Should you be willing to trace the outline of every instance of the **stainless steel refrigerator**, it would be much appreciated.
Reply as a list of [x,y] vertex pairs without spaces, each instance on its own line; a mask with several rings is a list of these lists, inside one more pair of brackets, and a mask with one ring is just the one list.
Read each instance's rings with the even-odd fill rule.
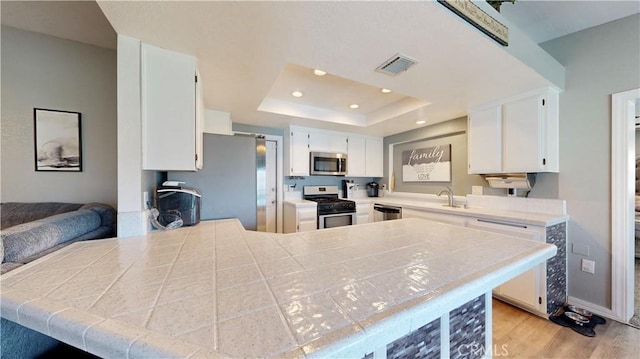
[[265,138],[243,135],[230,136],[210,134],[204,134],[203,168],[197,172],[168,172],[168,180],[186,182],[185,186],[192,187],[201,192],[201,220],[232,218],[238,218],[246,230],[264,231],[266,226],[265,212],[266,196],[265,167]]

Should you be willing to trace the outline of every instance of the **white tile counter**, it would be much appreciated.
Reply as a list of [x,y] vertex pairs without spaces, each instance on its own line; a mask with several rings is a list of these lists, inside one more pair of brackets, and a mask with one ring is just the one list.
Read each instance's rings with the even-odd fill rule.
[[[556,200],[517,198],[490,196],[477,196],[467,195],[464,199],[464,203],[456,202],[459,207],[442,206],[446,201],[446,195],[439,202],[427,197],[423,199],[416,195],[410,196],[406,194],[397,195],[393,194],[383,197],[371,198],[372,203],[384,204],[419,210],[427,210],[433,212],[446,214],[472,217],[500,221],[519,223],[545,227],[568,221],[569,216],[561,211],[555,211],[545,207],[545,203],[549,202],[554,204],[546,206],[551,207],[561,200]],[[504,205],[505,201],[511,205]]]
[[284,235],[245,231],[237,220],[205,221],[196,226],[130,238],[78,242],[4,275],[0,280],[2,317],[102,357],[138,358],[147,357],[317,357],[363,355],[475,298],[554,255],[557,249],[551,245],[417,219],[406,219]]

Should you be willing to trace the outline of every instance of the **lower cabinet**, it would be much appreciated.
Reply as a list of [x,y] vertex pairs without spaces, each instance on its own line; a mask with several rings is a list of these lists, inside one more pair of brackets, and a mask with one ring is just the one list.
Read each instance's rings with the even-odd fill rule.
[[[524,309],[544,316],[547,310],[546,305],[547,301],[546,294],[546,263],[542,263],[536,267],[518,276],[498,287],[494,288],[493,292],[496,297],[504,300]],[[515,237],[542,242],[545,242],[545,227],[529,226],[476,219],[467,221],[467,227],[500,233]]]
[[363,224],[372,222],[372,205],[370,201],[366,200],[367,201],[356,200],[356,224]]
[[313,231],[317,229],[317,208],[314,206],[296,206],[296,204],[285,202],[283,211],[284,219],[284,233],[291,233],[298,232]]
[[545,318],[552,314],[566,302],[566,221],[549,227],[536,226],[491,220],[468,216],[444,214],[427,210],[419,210],[403,207],[402,212],[402,218],[420,218],[442,223],[455,225],[504,234],[519,238],[553,244],[558,248],[557,255],[549,260],[497,287],[493,291],[494,296],[499,299]]

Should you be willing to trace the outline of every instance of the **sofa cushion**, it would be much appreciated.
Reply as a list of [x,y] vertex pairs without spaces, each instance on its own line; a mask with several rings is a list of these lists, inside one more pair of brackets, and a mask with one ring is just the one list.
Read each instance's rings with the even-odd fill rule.
[[101,217],[96,211],[82,209],[76,211],[59,214],[35,221],[14,226],[2,231],[0,235],[4,248],[4,257],[3,261],[10,262],[18,262],[24,258],[75,238],[93,230],[101,226]]
[[113,207],[100,203],[90,203],[82,205],[81,209],[87,209],[92,210],[98,213],[101,217],[101,222],[102,226],[106,226],[113,227],[115,226],[117,214]]
[[20,224],[30,222],[58,214],[74,211],[80,208],[83,204],[50,202],[24,203],[13,202],[9,202],[0,204],[0,229],[8,228]]

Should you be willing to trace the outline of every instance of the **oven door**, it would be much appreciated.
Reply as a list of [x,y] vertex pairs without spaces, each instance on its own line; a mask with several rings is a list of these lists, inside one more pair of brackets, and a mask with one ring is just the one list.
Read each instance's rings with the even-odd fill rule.
[[356,215],[355,211],[350,213],[330,214],[318,216],[318,229],[331,228],[352,225],[356,224]]

